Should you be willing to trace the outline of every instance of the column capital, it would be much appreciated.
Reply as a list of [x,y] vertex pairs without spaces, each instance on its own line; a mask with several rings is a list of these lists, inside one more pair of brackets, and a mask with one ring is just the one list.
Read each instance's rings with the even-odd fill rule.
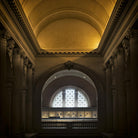
[[105,66],[105,70],[110,69],[112,70],[114,67],[114,57],[112,55],[106,63]]
[[32,65],[32,73],[34,76],[35,72],[35,67],[36,66]]
[[124,49],[122,45],[123,44],[119,45],[117,49],[118,49],[117,55],[118,53],[119,55],[123,53],[124,51]]
[[131,38],[137,38],[138,36],[138,29],[131,28],[129,29],[128,30],[126,34],[126,38],[130,39]]
[[110,70],[113,65],[112,57],[108,58],[110,59],[105,63],[105,70],[107,71],[109,68]]
[[110,67],[113,67],[114,65],[114,58],[111,56],[109,60]]
[[129,40],[126,38],[125,37],[122,41],[122,45],[124,49],[127,49],[129,46]]
[[15,55],[19,55],[20,53],[20,47],[16,46],[15,46],[13,50],[13,54]]
[[138,29],[132,29],[131,32],[131,38],[137,38],[138,36]]
[[13,54],[13,50],[15,46],[15,41],[13,39],[9,39],[11,40],[8,40],[7,50],[9,54],[10,57],[10,54]]
[[8,42],[8,47],[9,49],[13,49],[15,46],[15,41],[13,39],[9,39]]
[[27,57],[26,56],[25,52],[21,49],[20,50],[21,59],[22,57],[23,59]]
[[125,63],[127,63],[130,51],[130,47],[129,40],[126,38],[125,37],[122,41],[122,45],[124,49],[125,55]]
[[13,67],[13,50],[15,46],[15,41],[13,39],[9,39],[11,40],[8,40],[7,51],[9,56],[11,67],[12,69]]
[[0,35],[0,37],[7,40],[11,38],[11,36],[9,32],[10,31],[4,30],[3,30]]
[[33,68],[33,66],[31,62],[28,63],[28,68],[31,69]]
[[26,55],[24,58],[24,64],[27,68],[28,67],[29,61],[28,57]]
[[105,71],[110,68],[110,65],[108,60],[107,62],[106,62],[104,67]]

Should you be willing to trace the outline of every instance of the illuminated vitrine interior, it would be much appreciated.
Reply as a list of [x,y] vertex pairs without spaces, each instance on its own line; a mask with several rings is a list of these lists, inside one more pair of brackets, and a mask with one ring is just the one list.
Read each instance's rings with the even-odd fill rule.
[[75,119],[80,118],[84,118],[86,119],[91,118],[96,119],[97,117],[97,111],[93,109],[88,108],[84,109],[80,108],[80,109],[75,108],[77,109],[63,109],[59,108],[61,109],[47,109],[49,110],[43,109],[42,114],[42,118],[45,119],[49,119],[47,118],[52,119],[66,119],[64,118],[68,119],[77,118]]
[[86,95],[84,91],[79,88],[71,86],[68,86],[61,89],[54,93],[53,97],[52,98],[50,103],[50,107],[49,108],[43,107],[42,109],[42,113],[41,115],[42,119],[77,119],[81,119],[81,118],[85,119],[89,119],[91,118],[96,119],[97,117],[97,108],[95,107],[91,107],[88,96]]

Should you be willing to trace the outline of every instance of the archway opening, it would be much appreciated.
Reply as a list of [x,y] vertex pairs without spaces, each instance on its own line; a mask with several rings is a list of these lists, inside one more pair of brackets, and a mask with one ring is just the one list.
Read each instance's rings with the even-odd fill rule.
[[77,127],[80,127],[84,126],[89,127],[96,127],[96,123],[98,120],[98,101],[97,90],[93,81],[89,76],[82,72],[77,70],[72,69],[70,70],[65,70],[59,71],[50,76],[45,83],[42,90],[41,101],[41,117],[42,127],[45,128],[54,127],[59,126],[56,128],[68,128],[68,122],[72,122],[72,128],[76,128],[77,126],[74,123],[77,121],[81,122],[81,125]]

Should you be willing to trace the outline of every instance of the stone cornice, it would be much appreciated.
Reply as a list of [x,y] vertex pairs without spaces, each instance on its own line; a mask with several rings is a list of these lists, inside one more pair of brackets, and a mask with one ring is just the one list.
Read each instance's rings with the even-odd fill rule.
[[26,54],[32,63],[35,64],[34,62],[36,53],[35,49],[33,47],[34,44],[29,36],[30,35],[28,31],[27,33],[23,26],[23,24],[21,20],[22,19],[18,17],[21,15],[17,15],[20,13],[17,11],[16,12],[17,6],[16,8],[15,1],[13,0],[1,0],[0,3],[0,18],[2,23],[6,29],[7,30],[9,31],[12,37],[18,45],[20,47],[24,50]]
[[101,56],[97,51],[87,52],[49,52],[44,51],[40,52],[37,56],[41,57],[45,56],[49,56],[47,57],[51,56],[49,57],[54,56],[62,56],[71,57],[69,56],[76,57],[86,57],[84,56],[89,57],[101,57]]
[[32,51],[33,50],[34,51],[35,49],[36,54],[39,50],[39,47],[34,35],[30,25],[29,24],[27,19],[18,0],[7,0],[9,4],[10,7],[14,13],[19,23],[23,29],[30,42],[30,43],[35,45],[35,47],[33,46],[34,47],[30,47]]
[[128,29],[131,28],[136,19],[136,5],[137,1],[133,0],[127,0],[129,1],[123,0],[119,0],[121,1],[117,1],[116,5],[113,12],[106,29],[104,33],[103,37],[99,45],[99,47],[98,49],[102,56],[104,56],[105,62],[105,64],[110,57],[111,57],[112,53],[121,42],[125,36]]
[[106,46],[109,42],[110,37],[114,31],[115,26],[116,26],[123,11],[128,1],[124,0],[119,0],[121,1],[117,1],[117,2],[111,16],[106,28],[105,32],[104,33],[101,41],[99,45],[99,51],[103,53],[104,54],[105,50],[106,52],[107,46],[105,47],[102,45],[106,44]]

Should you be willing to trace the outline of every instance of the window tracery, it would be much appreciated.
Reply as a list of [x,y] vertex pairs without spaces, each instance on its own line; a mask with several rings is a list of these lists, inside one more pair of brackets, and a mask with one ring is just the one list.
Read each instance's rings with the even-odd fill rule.
[[88,107],[88,100],[84,93],[83,92],[74,88],[68,87],[67,87],[63,89],[58,92],[53,99],[52,103],[52,107],[54,108],[58,108],[62,107],[66,108],[70,107],[69,108],[81,107],[80,108],[84,107]]

